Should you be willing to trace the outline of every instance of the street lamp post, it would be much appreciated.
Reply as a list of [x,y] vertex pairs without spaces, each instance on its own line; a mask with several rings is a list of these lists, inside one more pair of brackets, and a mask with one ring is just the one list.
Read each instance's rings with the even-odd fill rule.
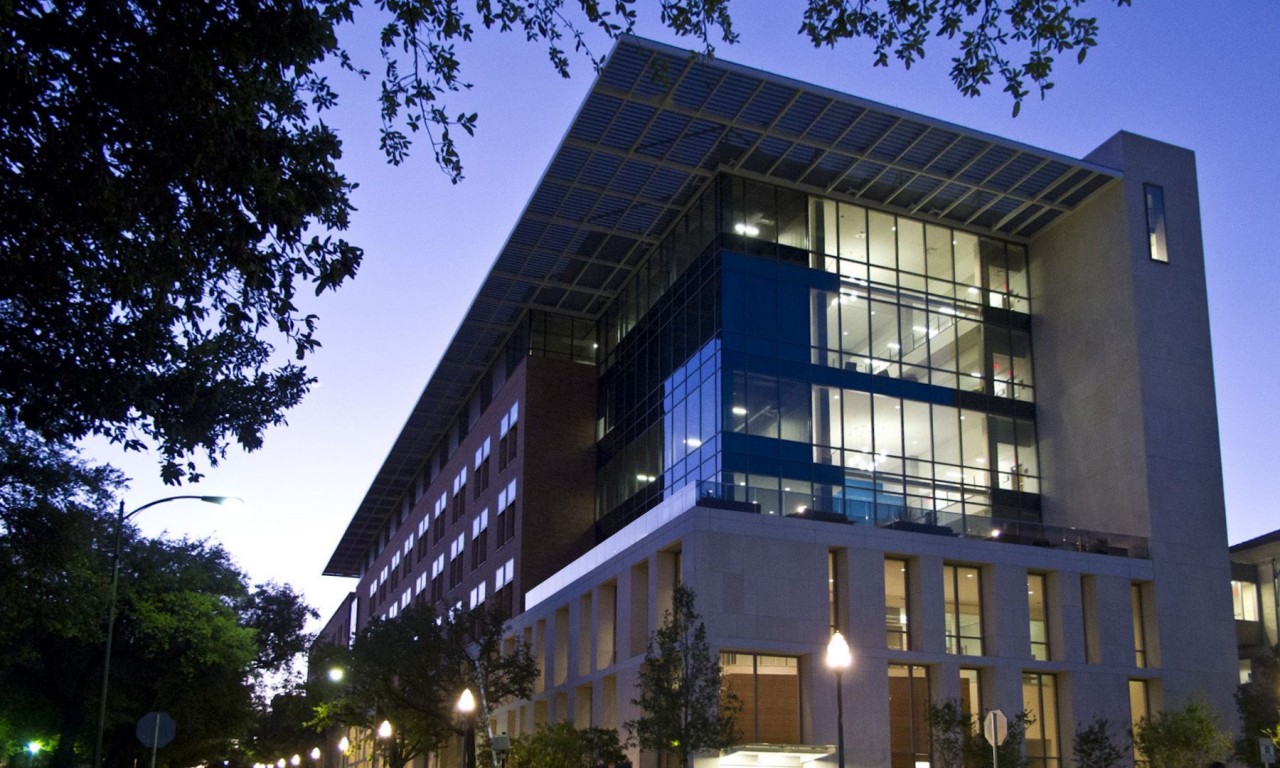
[[464,738],[462,768],[476,768],[476,736],[474,714],[476,707],[476,699],[468,687],[460,695],[457,704],[457,709],[463,716],[466,722],[466,729]]
[[850,647],[841,633],[837,630],[832,636],[827,647],[826,658],[827,666],[834,671],[836,684],[837,726],[837,746],[838,768],[845,768],[844,732],[843,723],[842,672],[850,667],[852,663],[852,657]]
[[[394,745],[386,747],[386,743],[393,735],[393,727],[389,720],[384,719],[375,732],[376,738],[373,745],[372,763],[373,768],[377,768],[379,762],[378,757],[380,751],[389,751]],[[389,754],[384,754],[384,763],[390,763],[391,761]]]
[[125,523],[144,510],[165,503],[180,500],[198,500],[203,502],[222,505],[230,501],[243,501],[237,497],[194,495],[177,495],[159,499],[143,505],[126,514],[123,499],[120,503],[114,531],[114,546],[112,558],[112,573],[110,585],[102,682],[100,696],[100,704],[92,768],[101,768],[102,764],[104,734],[105,732],[110,665],[112,654],[113,632],[115,622],[123,528]]

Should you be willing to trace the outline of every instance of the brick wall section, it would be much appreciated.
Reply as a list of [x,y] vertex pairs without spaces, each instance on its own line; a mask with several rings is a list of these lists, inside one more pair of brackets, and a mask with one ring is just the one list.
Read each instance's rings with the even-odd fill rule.
[[[523,591],[537,584],[593,545],[595,448],[594,443],[596,372],[593,366],[530,356],[523,361],[495,394],[490,406],[476,418],[464,439],[398,527],[356,589],[361,627],[375,616],[388,615],[391,606],[426,573],[428,589],[414,600],[429,600],[431,563],[445,554],[445,590],[439,611],[461,602],[468,608],[470,591],[482,581],[487,582],[486,605],[494,605],[494,574],[509,558],[515,558],[513,614],[521,612]],[[440,494],[446,494],[450,502],[441,516],[432,520],[427,539],[434,540],[433,529],[444,525],[444,535],[419,559],[417,541],[408,556],[413,564],[393,572],[394,588],[390,580],[384,597],[369,598],[370,583],[377,583],[382,569],[402,550],[406,538],[417,531],[420,519],[431,516]],[[517,484],[516,527],[514,539],[499,547],[496,529],[498,494],[514,478]],[[500,422],[516,401],[520,401],[515,461],[499,470]],[[484,508],[489,512],[487,559],[477,569],[471,569],[472,522]],[[487,437],[491,441],[490,486],[476,499],[474,453]],[[465,539],[463,578],[457,587],[448,589],[449,547],[461,533]],[[452,521],[452,482],[464,465],[468,474],[464,516],[456,522]]]
[[520,458],[523,486],[517,532],[523,558],[518,562],[516,579],[517,613],[522,607],[519,597],[594,545],[596,370],[593,366],[529,356],[525,364],[527,404],[521,411]]
[[353,592],[346,597],[332,615],[326,624],[313,641],[313,647],[321,645],[338,645],[345,646],[349,635],[350,625],[350,614],[357,595]]

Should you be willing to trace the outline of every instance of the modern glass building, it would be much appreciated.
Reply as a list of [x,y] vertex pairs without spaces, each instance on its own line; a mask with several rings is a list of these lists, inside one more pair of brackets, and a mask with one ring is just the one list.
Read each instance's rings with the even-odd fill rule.
[[845,679],[847,764],[912,768],[937,760],[926,723],[929,708],[953,700],[965,714],[1032,712],[1024,749],[1032,766],[1069,766],[1071,734],[1100,717],[1124,723],[1197,695],[1229,714],[1236,671],[1225,530],[1194,159],[1191,152],[1123,132],[1079,160],[725,62],[628,37],[612,53],[325,570],[360,581],[323,636],[342,643],[356,627],[423,601],[445,612],[503,609],[542,667],[536,696],[495,713],[488,730],[518,734],[552,721],[615,728],[633,717],[637,670],[678,582],[693,588],[729,685],[743,702],[739,743],[699,765],[793,765],[835,759],[834,679],[821,661],[832,631],[848,636],[856,662]]
[[993,518],[1039,523],[1039,491],[1026,250],[1024,245],[723,173],[714,177],[598,323],[600,359],[598,519],[607,533],[688,483],[698,483],[705,495],[748,503],[764,513],[823,515],[872,524],[914,523],[991,530]]

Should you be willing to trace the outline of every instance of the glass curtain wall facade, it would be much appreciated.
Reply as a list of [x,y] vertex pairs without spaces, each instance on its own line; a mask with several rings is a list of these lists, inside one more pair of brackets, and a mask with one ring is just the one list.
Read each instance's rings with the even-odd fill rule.
[[675,490],[697,481],[702,495],[748,505],[765,514],[833,515],[880,524],[965,525],[970,534],[992,527],[991,518],[1038,521],[1040,474],[1036,443],[1026,250],[1017,244],[736,177],[714,180],[619,294],[596,326],[601,377],[598,420],[599,462],[596,517],[607,535]]

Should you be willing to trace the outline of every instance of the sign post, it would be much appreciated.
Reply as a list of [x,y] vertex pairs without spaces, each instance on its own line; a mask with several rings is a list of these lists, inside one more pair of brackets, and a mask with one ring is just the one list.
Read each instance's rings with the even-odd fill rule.
[[142,744],[152,749],[151,768],[155,768],[156,762],[156,753],[159,747],[165,746],[173,740],[176,732],[176,724],[172,717],[164,712],[152,712],[143,716],[137,723],[136,732],[137,737]]
[[1275,748],[1275,744],[1270,737],[1259,737],[1258,740],[1259,745],[1261,762],[1266,766],[1274,765],[1276,761]]
[[989,711],[983,719],[983,734],[992,746],[993,768],[998,768],[998,746],[1002,745],[1008,736],[1008,720],[1001,710],[995,709]]

